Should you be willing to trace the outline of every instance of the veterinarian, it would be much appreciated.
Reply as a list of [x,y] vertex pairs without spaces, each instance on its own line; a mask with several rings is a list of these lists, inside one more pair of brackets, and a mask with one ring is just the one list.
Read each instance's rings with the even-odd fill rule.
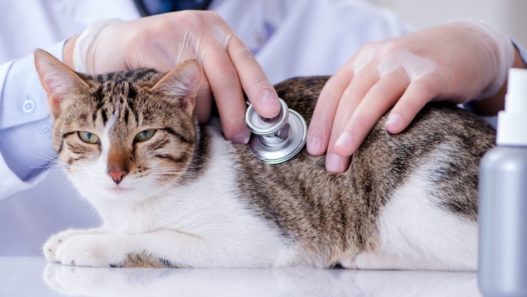
[[[39,247],[50,234],[68,227],[85,227],[97,225],[98,220],[72,189],[59,171],[43,174],[56,156],[50,144],[51,120],[48,113],[47,102],[34,70],[31,53],[36,48],[44,48],[80,72],[96,73],[139,67],[152,67],[165,72],[182,60],[195,57],[202,62],[208,82],[198,96],[198,118],[204,123],[209,117],[213,92],[226,138],[238,143],[247,143],[249,135],[243,121],[243,90],[262,116],[272,117],[278,113],[277,98],[271,84],[292,76],[305,75],[335,74],[322,93],[309,130],[307,148],[314,155],[327,154],[327,169],[337,173],[345,170],[349,162],[349,157],[362,141],[374,122],[395,104],[386,128],[394,134],[403,130],[422,106],[433,98],[460,98],[463,103],[476,97],[481,99],[478,109],[491,113],[501,108],[507,68],[513,65],[524,66],[516,48],[510,39],[480,24],[448,25],[386,41],[370,43],[403,35],[407,30],[393,14],[358,0],[341,1],[245,0],[177,1],[166,6],[163,1],[101,0],[55,1],[33,0],[24,2],[6,1],[0,2],[0,39],[0,200],[0,255],[40,255]],[[145,18],[140,17],[189,8],[210,10],[169,14]]]

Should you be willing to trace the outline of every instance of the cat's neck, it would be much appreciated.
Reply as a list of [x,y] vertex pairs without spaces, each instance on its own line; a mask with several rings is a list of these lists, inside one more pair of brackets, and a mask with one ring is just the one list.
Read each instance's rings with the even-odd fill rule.
[[[210,129],[206,129],[208,127],[199,125],[197,119],[195,119],[195,144],[193,152],[192,159],[185,173],[179,178],[178,184],[184,184],[191,183],[198,179],[206,171],[210,161],[211,157],[211,137],[212,137]],[[212,131],[213,133],[216,131]]]

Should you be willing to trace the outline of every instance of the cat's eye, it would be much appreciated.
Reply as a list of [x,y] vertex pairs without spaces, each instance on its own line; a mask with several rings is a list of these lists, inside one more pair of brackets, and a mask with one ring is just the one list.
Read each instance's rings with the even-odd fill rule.
[[136,135],[134,141],[137,142],[143,142],[148,140],[152,138],[156,132],[156,129],[148,129],[140,132]]
[[99,143],[99,138],[96,134],[89,132],[83,131],[79,131],[78,134],[79,137],[83,142],[91,144],[95,144]]

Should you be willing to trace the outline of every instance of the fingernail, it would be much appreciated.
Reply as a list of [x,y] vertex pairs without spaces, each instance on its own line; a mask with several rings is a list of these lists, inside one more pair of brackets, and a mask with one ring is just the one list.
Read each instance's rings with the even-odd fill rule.
[[339,155],[333,153],[329,153],[326,157],[326,169],[331,172],[338,173],[343,172],[344,170],[345,163],[344,158]]
[[400,126],[401,120],[401,119],[400,115],[396,114],[389,114],[385,124],[385,128],[390,131],[392,131]]
[[344,149],[349,148],[352,144],[352,139],[353,141],[352,135],[350,132],[346,131],[340,135],[335,143],[335,146],[340,149]]
[[310,154],[317,155],[322,154],[324,149],[322,141],[319,137],[311,137],[307,143],[307,149]]
[[278,101],[276,96],[270,91],[266,91],[264,96],[262,97],[261,101],[261,105],[263,109],[267,112],[269,117],[277,116],[280,111],[280,105]]
[[249,142],[250,138],[250,134],[249,130],[245,130],[237,134],[232,138],[232,142],[236,144],[246,144]]

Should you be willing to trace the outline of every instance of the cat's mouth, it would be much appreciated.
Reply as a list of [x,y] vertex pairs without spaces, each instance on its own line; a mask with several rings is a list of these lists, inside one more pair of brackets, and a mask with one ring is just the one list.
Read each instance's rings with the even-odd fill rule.
[[133,189],[129,187],[125,187],[117,185],[109,187],[107,187],[105,188],[109,191],[116,192],[130,192],[128,191],[134,190]]

